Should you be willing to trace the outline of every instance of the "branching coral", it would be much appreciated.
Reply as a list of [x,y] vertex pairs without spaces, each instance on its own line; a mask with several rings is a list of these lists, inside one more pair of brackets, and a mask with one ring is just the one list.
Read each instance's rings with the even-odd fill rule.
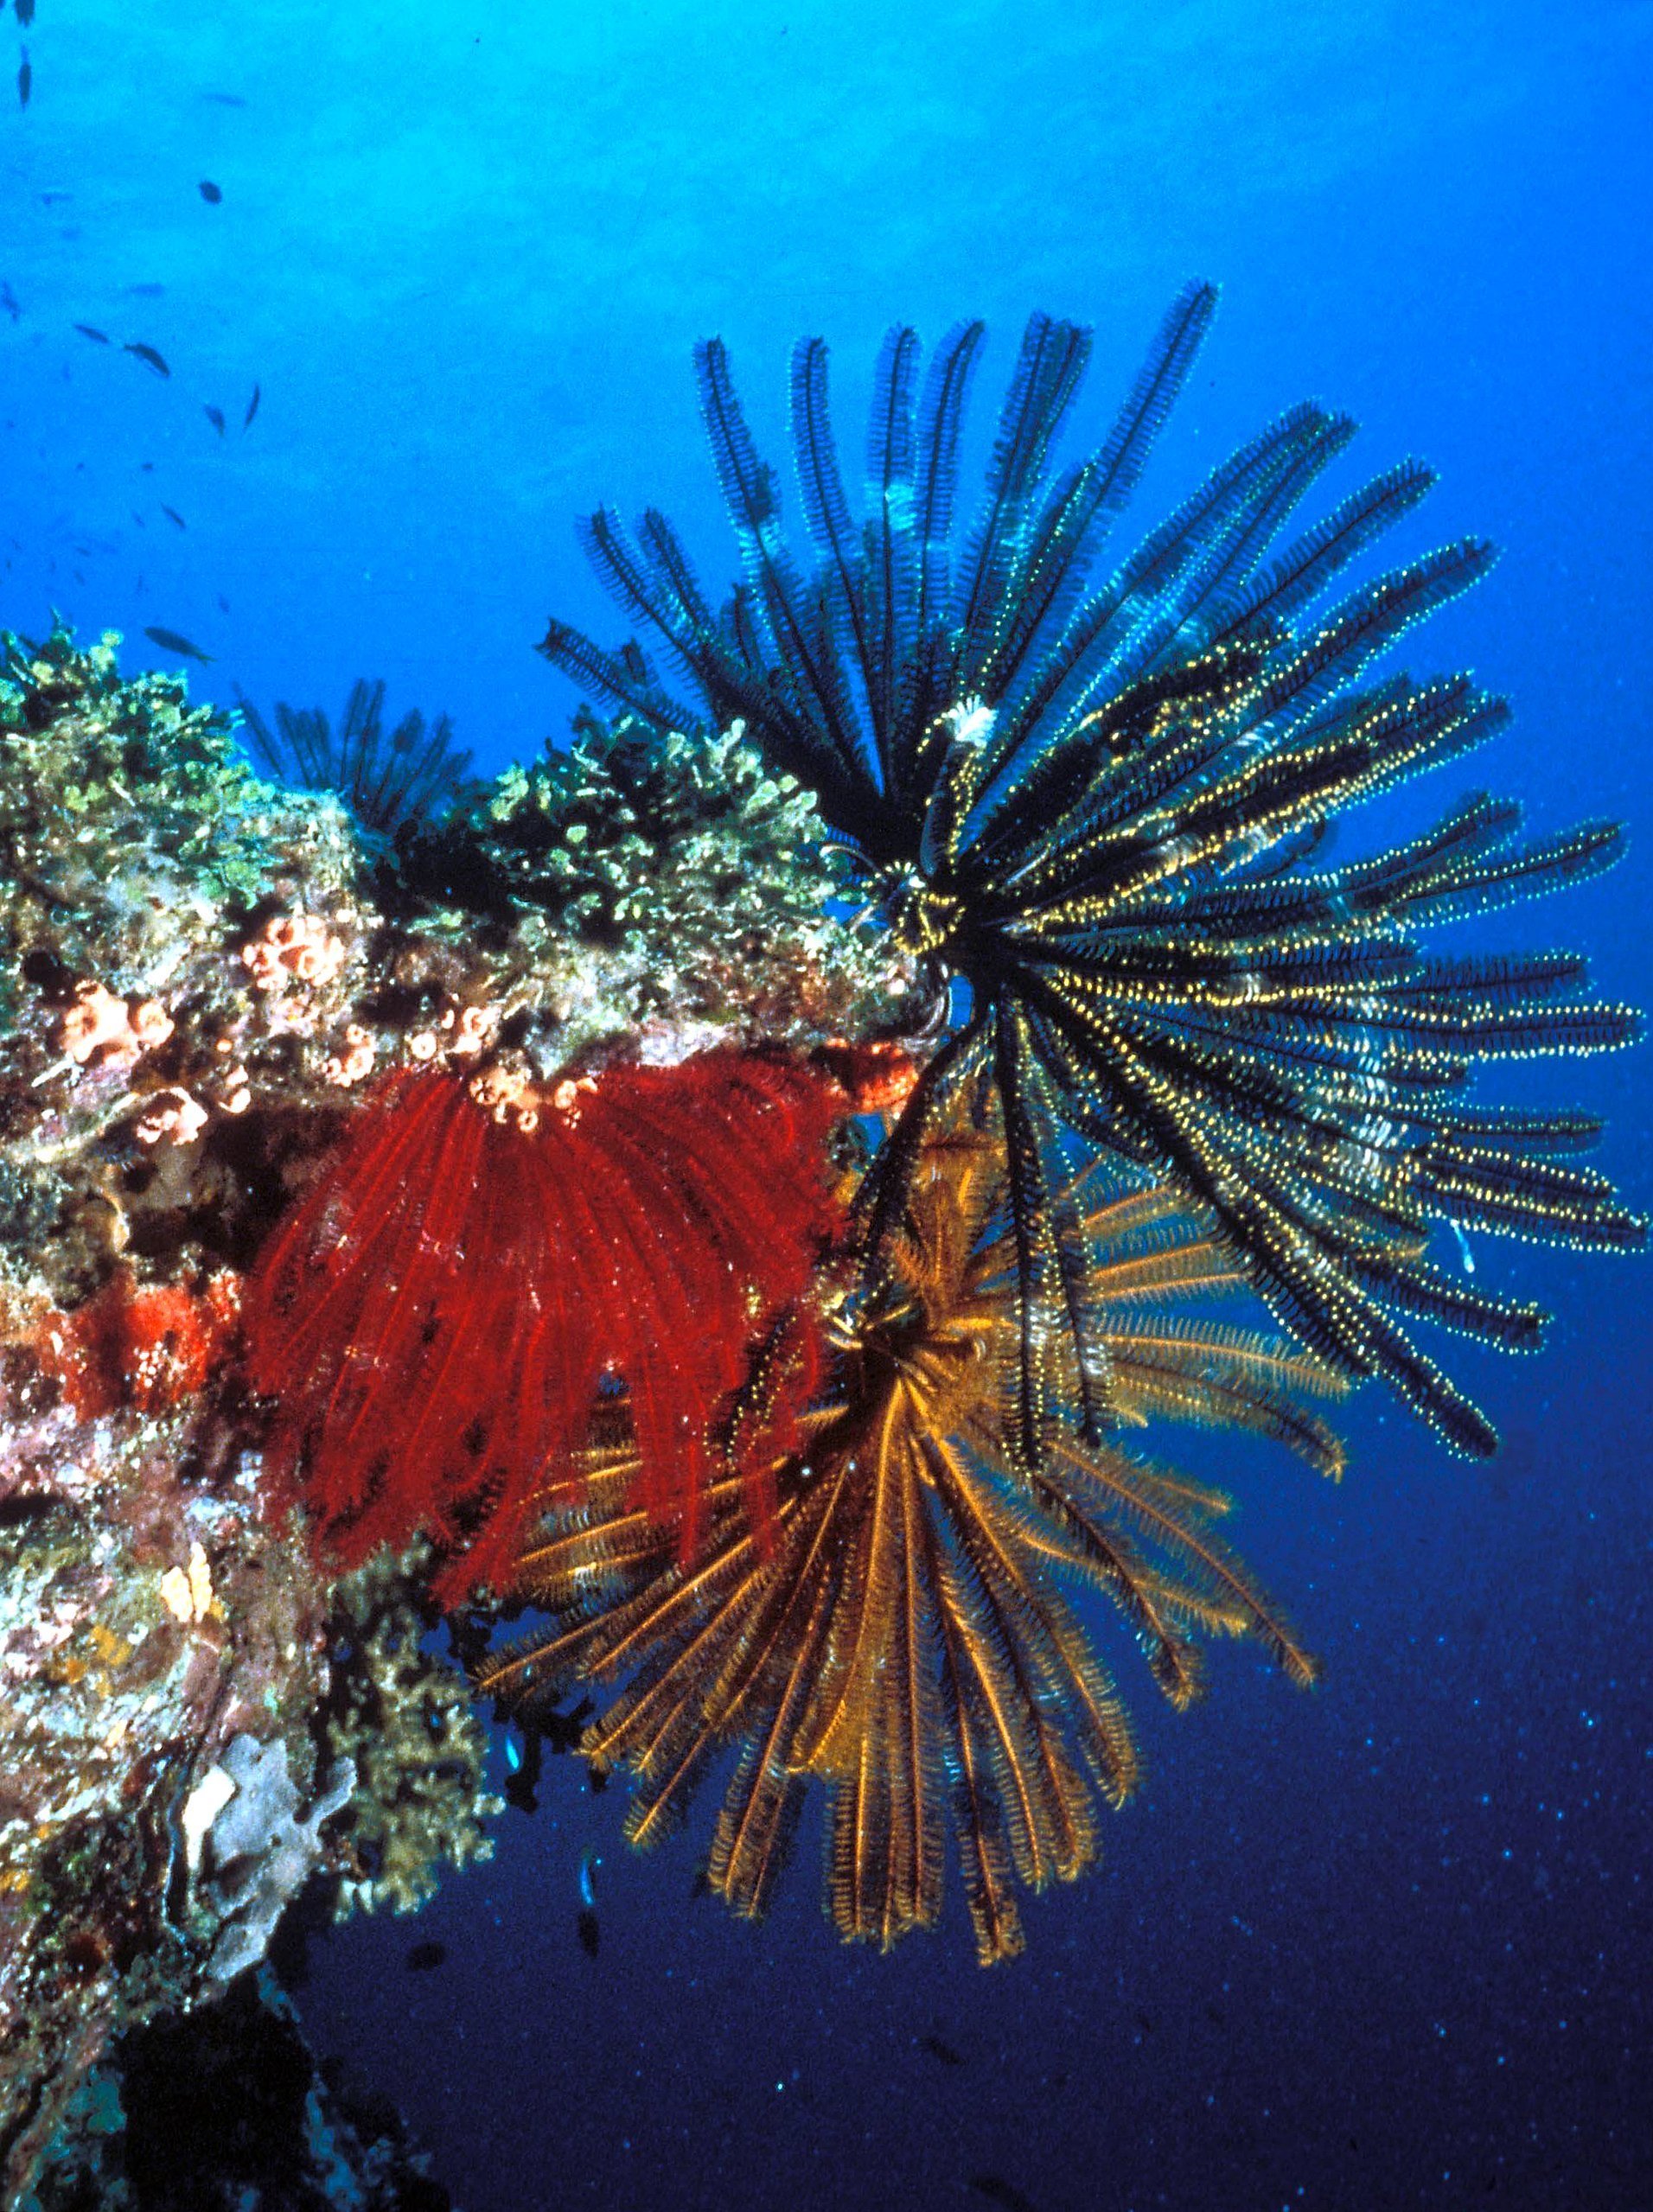
[[351,855],[336,832],[337,807],[276,791],[253,776],[233,742],[229,717],[213,707],[190,706],[180,675],[121,676],[113,633],[85,651],[61,628],[39,644],[0,633],[0,940],[16,959],[29,955],[114,990],[164,998],[188,971],[202,940],[271,893],[284,873],[301,873],[316,897],[345,895]]
[[813,1041],[838,1030],[902,1027],[916,973],[911,961],[850,928],[842,918],[846,872],[829,845],[814,797],[788,775],[773,774],[738,728],[690,737],[625,717],[610,725],[583,715],[568,749],[549,747],[532,766],[508,768],[487,799],[409,855],[410,873],[447,902],[445,928],[474,928],[481,914],[547,964],[560,1008],[559,1049],[568,1057],[602,1019],[601,1005],[622,994],[634,1025],[691,1023],[736,1042]]
[[552,1615],[552,1629],[485,1662],[479,1687],[532,1714],[593,1679],[624,1684],[584,1742],[593,1760],[629,1764],[636,1778],[628,1833],[646,1844],[679,1826],[692,1793],[731,1744],[739,1756],[712,1840],[709,1880],[741,1914],[761,1914],[785,1859],[810,1780],[825,1780],[832,1800],[828,1907],[845,1936],[888,1944],[939,1915],[947,1839],[955,1848],[984,1964],[1022,1947],[1015,1887],[1074,1878],[1097,1854],[1096,1803],[1122,1803],[1137,1777],[1129,1727],[1070,1596],[1090,1585],[1113,1599],[1172,1703],[1188,1703],[1199,1682],[1193,1639],[1200,1634],[1255,1635],[1299,1683],[1315,1672],[1294,1634],[1215,1532],[1229,1500],[1123,1448],[1117,1429],[1160,1417],[1273,1437],[1330,1473],[1342,1465],[1337,1441],[1301,1400],[1337,1380],[1305,1355],[1202,1317],[1197,1302],[1241,1281],[1219,1240],[1192,1224],[1165,1189],[1095,1201],[1070,1191],[1075,1236],[1091,1257],[1086,1288],[1111,1434],[1088,1444],[1068,1418],[1053,1419],[1039,1469],[1022,1461],[1012,1410],[1019,1336],[1012,1236],[1002,1217],[1002,1148],[981,1133],[963,1129],[924,1146],[887,1281],[839,1319],[837,1371],[800,1448],[775,1469],[774,1533],[754,1527],[739,1480],[715,1486],[705,1537],[686,1558],[629,1502],[635,1461],[623,1433],[593,1451],[588,1497],[553,1507],[511,1593]]

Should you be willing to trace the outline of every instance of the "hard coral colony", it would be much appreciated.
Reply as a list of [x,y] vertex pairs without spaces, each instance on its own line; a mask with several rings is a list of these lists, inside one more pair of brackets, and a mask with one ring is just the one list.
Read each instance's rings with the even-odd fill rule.
[[[1105,576],[1097,557],[1205,333],[1214,296],[1195,286],[1176,304],[1107,440],[1060,474],[1050,459],[1088,358],[1088,333],[1037,316],[1024,336],[973,526],[953,530],[963,411],[983,333],[961,325],[921,373],[915,334],[892,330],[878,367],[863,519],[839,481],[819,340],[794,359],[793,427],[813,566],[794,560],[718,342],[699,353],[702,398],[746,573],[716,611],[663,516],[586,526],[597,571],[694,693],[684,707],[636,644],[612,653],[554,622],[542,647],[616,712],[481,787],[442,722],[383,724],[383,685],[358,685],[342,717],[243,710],[269,783],[176,678],[120,678],[114,645],[7,640],[0,692],[5,1122],[0,1134],[7,1730],[35,1731],[0,1809],[0,2036],[23,2088],[5,2127],[30,2145],[116,2021],[166,2010],[259,1953],[293,1884],[320,1866],[351,1904],[420,1901],[433,1863],[484,1847],[478,1734],[413,1787],[420,1720],[393,1729],[386,1699],[434,1695],[386,1609],[468,1602],[476,1686],[528,1715],[609,1686],[580,1748],[633,1771],[639,1841],[674,1826],[707,1767],[732,1746],[711,1880],[741,1914],[762,1911],[813,1783],[830,1799],[828,1907],[844,1935],[884,1943],[939,1916],[944,1852],[955,1854],[984,1961],[1021,1947],[1017,1890],[1082,1872],[1135,1773],[1131,1737],[1092,1639],[1087,1590],[1107,1594],[1175,1705],[1193,1695],[1200,1635],[1251,1634],[1300,1682],[1313,1662],[1215,1531],[1228,1501],[1136,1448],[1162,1420],[1262,1433],[1333,1473],[1342,1452],[1308,1399],[1383,1377],[1457,1450],[1490,1450],[1490,1425],[1413,1337],[1420,1321],[1526,1348],[1543,1318],[1438,1265],[1429,1246],[1448,1227],[1617,1248],[1642,1234],[1603,1178],[1577,1163],[1592,1121],[1466,1100],[1481,1062],[1621,1045],[1632,1017],[1578,995],[1577,958],[1426,953],[1420,932],[1599,869],[1618,849],[1607,826],[1523,842],[1516,807],[1475,796],[1406,844],[1332,864],[1322,850],[1334,817],[1489,738],[1504,713],[1468,682],[1374,673],[1406,628],[1486,571],[1489,549],[1467,543],[1326,596],[1431,481],[1404,463],[1273,549],[1353,425],[1311,405],[1271,424]],[[218,1823],[266,1836],[269,1882],[213,1886]],[[477,1654],[477,1624],[533,1603],[552,1626],[513,1652]],[[1215,1293],[1261,1297],[1287,1337],[1208,1317]],[[75,1884],[84,1951],[67,1960],[49,1922]],[[99,1635],[147,1686],[141,1725]],[[116,1809],[108,1782],[126,1740],[143,1744]],[[116,1877],[150,1902],[112,1926]]]

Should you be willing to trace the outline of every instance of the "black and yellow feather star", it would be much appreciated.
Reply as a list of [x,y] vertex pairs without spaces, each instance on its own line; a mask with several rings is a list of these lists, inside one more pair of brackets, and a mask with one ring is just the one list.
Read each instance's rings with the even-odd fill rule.
[[1448,545],[1323,602],[1332,581],[1419,501],[1433,475],[1411,461],[1375,477],[1278,552],[1275,540],[1354,426],[1312,403],[1293,409],[1234,455],[1101,582],[1095,561],[1211,319],[1215,291],[1197,284],[1177,301],[1107,441],[1058,475],[1049,459],[1087,364],[1088,332],[1040,316],[1030,322],[1000,421],[979,516],[955,554],[951,534],[961,421],[982,326],[958,328],[935,354],[919,395],[919,341],[907,328],[890,333],[876,373],[865,520],[852,521],[833,445],[823,341],[803,341],[792,367],[793,434],[814,566],[801,571],[782,542],[776,488],[743,421],[721,341],[697,349],[703,409],[747,574],[715,613],[667,521],[648,512],[635,541],[606,510],[584,526],[587,551],[624,609],[661,636],[700,696],[696,713],[676,704],[635,643],[613,653],[553,621],[540,650],[629,713],[665,730],[742,721],[774,764],[812,786],[895,934],[968,998],[867,1181],[868,1247],[883,1249],[932,1118],[961,1076],[986,1067],[1002,1095],[1022,1304],[1021,1435],[1036,1458],[1049,1380],[1034,1313],[1049,1291],[1065,1297],[1088,1393],[1080,1259],[1055,1195],[1075,1137],[1170,1178],[1215,1215],[1264,1298],[1304,1343],[1352,1375],[1383,1375],[1453,1448],[1490,1453],[1496,1432],[1407,1333],[1417,1317],[1511,1348],[1536,1346],[1545,1316],[1434,1266],[1426,1247],[1440,1224],[1577,1246],[1631,1246],[1644,1233],[1602,1176],[1569,1159],[1598,1133],[1588,1119],[1465,1104],[1465,1085],[1483,1061],[1613,1049],[1636,1034],[1628,1009],[1573,998],[1584,964],[1570,953],[1434,957],[1417,944],[1421,931],[1592,875],[1619,854],[1612,824],[1523,839],[1517,806],[1474,793],[1426,833],[1369,857],[1328,865],[1319,848],[1335,816],[1478,745],[1504,725],[1507,709],[1461,676],[1421,683],[1373,666],[1411,625],[1485,575],[1493,549],[1477,539]]
[[[925,1141],[879,1284],[837,1316],[835,1371],[807,1422],[807,1447],[775,1469],[773,1519],[761,1530],[749,1516],[751,1469],[735,1469],[711,1490],[705,1529],[690,1554],[633,1501],[634,1457],[616,1404],[579,1495],[553,1488],[544,1527],[520,1561],[510,1596],[549,1614],[549,1627],[486,1660],[477,1686],[530,1722],[597,1680],[619,1686],[580,1747],[595,1761],[630,1769],[629,1839],[647,1845],[680,1827],[696,1789],[733,1754],[708,1863],[708,1884],[745,1917],[763,1915],[787,1858],[812,1781],[830,1796],[827,1907],[845,1938],[890,1945],[939,1916],[950,1839],[985,1965],[1022,1949],[1017,1889],[1076,1878],[1098,1855],[1100,1805],[1123,1803],[1138,1775],[1131,1728],[1073,1598],[1089,1588],[1112,1598],[1171,1703],[1184,1707],[1201,1686],[1197,1636],[1249,1635],[1303,1686],[1318,1672],[1291,1627],[1216,1533],[1230,1501],[1123,1444],[1162,1418],[1276,1440],[1328,1475],[1343,1466],[1339,1441],[1305,1402],[1338,1390],[1338,1377],[1287,1343],[1222,1324],[1202,1309],[1243,1284],[1230,1253],[1162,1186],[1120,1195],[1083,1177],[1063,1194],[1086,1258],[1093,1336],[1107,1361],[1110,1436],[1089,1444],[1060,1416],[1049,1424],[1043,1466],[1028,1469],[1013,1432],[1018,1321],[999,1133],[953,1126]],[[1052,1355],[1059,1376],[1072,1357],[1058,1336]]]

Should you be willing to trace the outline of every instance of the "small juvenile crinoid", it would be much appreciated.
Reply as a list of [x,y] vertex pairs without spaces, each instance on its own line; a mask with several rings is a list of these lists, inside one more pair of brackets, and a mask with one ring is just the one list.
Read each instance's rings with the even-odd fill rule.
[[273,775],[304,788],[333,793],[346,802],[364,828],[393,840],[439,819],[463,797],[472,755],[455,743],[450,720],[445,713],[429,724],[420,710],[412,710],[389,730],[384,723],[385,681],[356,681],[335,730],[322,709],[302,710],[278,702],[274,732],[245,696],[237,701],[256,757]]
[[1329,864],[1318,851],[1332,818],[1477,746],[1503,725],[1507,711],[1463,676],[1419,682],[1375,665],[1412,625],[1485,575],[1493,549],[1468,539],[1327,596],[1335,582],[1428,491],[1433,473],[1409,461],[1374,477],[1276,551],[1288,522],[1355,428],[1315,404],[1295,407],[1231,456],[1137,548],[1105,569],[1098,557],[1210,322],[1215,292],[1196,284],[1176,303],[1106,440],[1060,474],[1050,459],[1089,358],[1089,332],[1038,315],[1027,325],[974,522],[959,544],[952,530],[962,420],[983,328],[961,325],[937,349],[922,386],[916,334],[891,330],[875,375],[863,516],[852,515],[834,449],[822,341],[802,341],[792,364],[793,434],[813,564],[797,564],[782,538],[776,480],[748,433],[720,341],[697,350],[703,410],[746,574],[722,609],[704,593],[669,523],[647,512],[635,542],[608,511],[584,526],[592,564],[630,618],[659,635],[699,702],[686,711],[635,644],[615,654],[553,621],[540,649],[586,685],[661,729],[743,724],[775,764],[803,780],[861,858],[869,897],[906,949],[967,986],[967,1010],[936,1054],[865,1188],[867,1245],[876,1259],[948,1090],[986,1069],[1001,1097],[1024,1338],[1019,1417],[1024,1449],[1037,1450],[1045,1383],[1030,1316],[1078,1266],[1050,1193],[1072,1135],[1169,1179],[1220,1225],[1256,1287],[1302,1342],[1351,1375],[1383,1375],[1454,1449],[1490,1452],[1493,1430],[1409,1335],[1419,1316],[1508,1348],[1535,1346],[1544,1316],[1433,1265],[1426,1248],[1441,1224],[1580,1246],[1628,1246],[1643,1233],[1603,1178],[1568,1159],[1595,1133],[1584,1118],[1465,1104],[1465,1086],[1482,1063],[1618,1047],[1635,1031],[1628,1010],[1575,998],[1584,964],[1567,953],[1433,956],[1421,934],[1595,873],[1619,851],[1611,824],[1524,839],[1517,806],[1474,793],[1407,843]]
[[[826,1185],[826,1136],[849,1101],[824,1070],[769,1055],[720,1049],[671,1068],[616,1067],[538,1109],[495,1118],[461,1074],[403,1072],[383,1085],[258,1262],[245,1301],[251,1380],[275,1405],[265,1456],[273,1496],[307,1506],[318,1539],[346,1565],[424,1531],[445,1557],[435,1593],[450,1604],[510,1568],[536,1488],[572,1477],[601,1390],[624,1380],[635,1431],[636,1497],[668,1545],[692,1542],[706,1485],[712,1419],[804,1291],[839,1219]],[[784,1450],[790,1400],[774,1393],[755,1430]]]
[[786,1858],[812,1778],[831,1796],[828,1908],[845,1937],[890,1943],[938,1917],[950,1836],[985,1964],[1022,1948],[1016,1888],[1076,1877],[1097,1856],[1099,1805],[1122,1803],[1137,1777],[1131,1732],[1075,1604],[1088,1586],[1111,1597],[1174,1704],[1195,1694],[1198,1635],[1254,1635],[1299,1683],[1315,1671],[1293,1633],[1215,1533],[1229,1500],[1124,1447],[1119,1433],[1159,1416],[1274,1437],[1329,1472],[1342,1464],[1337,1440],[1301,1401],[1337,1381],[1308,1355],[1207,1319],[1197,1303],[1242,1280],[1222,1243],[1193,1223],[1164,1188],[1093,1202],[1070,1192],[1074,1236],[1092,1260],[1086,1289],[1110,1435],[1094,1444],[1054,1418],[1037,1469],[1018,1453],[1012,1384],[1020,1344],[1012,1247],[1003,1214],[1002,1145],[965,1131],[925,1142],[882,1285],[839,1313],[833,1381],[806,1420],[806,1441],[775,1469],[771,1520],[755,1527],[737,1474],[715,1483],[701,1539],[686,1557],[630,1501],[635,1458],[618,1406],[590,1458],[588,1493],[553,1501],[509,1594],[552,1615],[552,1629],[489,1660],[478,1687],[532,1717],[594,1680],[622,1686],[583,1746],[601,1764],[624,1763],[635,1776],[628,1833],[644,1845],[679,1826],[696,1786],[733,1754],[710,1858],[710,1882],[741,1915],[761,1915]]

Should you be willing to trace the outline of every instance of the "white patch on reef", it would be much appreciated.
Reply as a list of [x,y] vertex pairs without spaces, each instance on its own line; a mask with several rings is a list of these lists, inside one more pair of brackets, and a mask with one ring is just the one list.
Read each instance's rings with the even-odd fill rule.
[[191,1793],[183,1807],[181,1820],[188,1870],[193,1877],[199,1868],[204,1839],[218,1816],[236,1793],[237,1784],[222,1766],[214,1765]]

